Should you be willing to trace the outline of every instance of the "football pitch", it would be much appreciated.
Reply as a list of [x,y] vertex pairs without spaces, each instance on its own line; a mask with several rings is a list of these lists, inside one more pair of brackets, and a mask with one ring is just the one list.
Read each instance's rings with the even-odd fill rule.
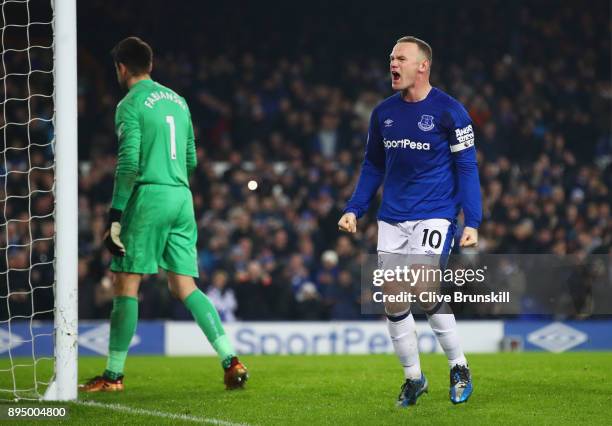
[[[215,358],[138,356],[128,357],[124,393],[81,394],[79,403],[58,405],[69,407],[69,418],[61,424],[155,424],[281,425],[349,425],[448,424],[609,424],[612,413],[612,353],[576,353],[559,354],[537,353],[483,354],[469,356],[475,388],[474,394],[467,404],[453,406],[448,399],[448,368],[443,355],[421,355],[422,368],[429,380],[429,393],[420,398],[416,406],[405,409],[395,408],[395,402],[402,380],[402,374],[395,358],[389,355],[283,356],[251,356],[242,358],[252,374],[245,391],[225,391],[222,382],[222,372]],[[97,357],[82,357],[79,361],[79,381],[101,373],[105,359]],[[8,373],[2,371],[0,386],[5,389],[13,385]],[[40,364],[37,375],[44,377],[50,366]],[[20,383],[31,375],[31,371],[19,371]],[[6,366],[8,360],[2,359],[2,367]],[[33,405],[24,401],[18,406]],[[43,424],[57,423],[46,420]]]

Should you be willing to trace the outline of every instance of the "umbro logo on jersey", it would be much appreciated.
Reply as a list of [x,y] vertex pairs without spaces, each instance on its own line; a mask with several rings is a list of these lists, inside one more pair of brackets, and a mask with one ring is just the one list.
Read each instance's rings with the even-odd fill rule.
[[435,126],[433,121],[434,117],[430,115],[422,115],[419,122],[417,124],[420,130],[421,130],[425,132],[432,130]]
[[384,121],[385,127],[391,127],[394,122],[392,119],[388,119]]

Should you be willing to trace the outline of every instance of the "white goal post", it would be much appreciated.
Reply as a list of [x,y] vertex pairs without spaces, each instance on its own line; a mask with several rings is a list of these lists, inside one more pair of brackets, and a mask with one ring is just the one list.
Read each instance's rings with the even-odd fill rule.
[[76,0],[0,0],[0,137],[3,146],[0,150],[0,400],[12,402],[31,400],[71,401],[77,399],[78,309],[78,193]]
[[55,136],[56,212],[55,216],[56,232],[56,242],[54,336],[55,370],[54,378],[45,392],[44,399],[63,401],[77,399],[78,315],[78,191],[77,128],[77,53],[76,30],[76,0],[54,0],[54,74]]

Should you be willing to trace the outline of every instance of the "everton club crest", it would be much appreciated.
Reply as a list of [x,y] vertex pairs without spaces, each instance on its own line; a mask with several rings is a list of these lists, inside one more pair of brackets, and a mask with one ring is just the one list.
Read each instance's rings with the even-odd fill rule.
[[425,132],[432,130],[434,127],[434,117],[430,115],[422,115],[419,122],[417,123],[420,130],[424,131]]

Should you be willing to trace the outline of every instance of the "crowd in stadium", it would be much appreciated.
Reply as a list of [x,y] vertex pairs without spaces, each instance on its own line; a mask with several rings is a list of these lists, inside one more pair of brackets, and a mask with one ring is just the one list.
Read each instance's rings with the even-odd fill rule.
[[[360,319],[360,274],[365,255],[376,252],[376,201],[352,237],[338,232],[337,222],[357,180],[364,151],[369,114],[377,103],[391,94],[386,57],[399,34],[386,40],[386,49],[364,59],[356,40],[339,57],[321,61],[323,53],[301,54],[280,50],[199,54],[197,40],[168,49],[160,39],[148,38],[156,52],[154,78],[185,96],[191,109],[197,140],[198,166],[191,180],[199,232],[199,284],[214,301],[224,321],[286,319],[301,320]],[[462,23],[472,19],[484,21],[495,5],[478,10],[478,16],[453,15],[464,32],[441,32],[430,40],[434,50],[432,82],[464,103],[475,124],[484,213],[478,251],[490,253],[578,253],[607,252],[612,242],[610,100],[610,40],[598,33],[609,25],[606,14],[566,8],[519,9],[511,39],[502,43],[492,29],[490,46],[474,43],[474,34]],[[113,129],[113,109],[121,95],[112,78],[112,64],[108,55],[98,55],[86,44],[80,49],[79,112],[80,167],[79,188],[79,306],[81,318],[107,318],[112,306],[112,276],[108,269],[110,255],[102,245],[116,162],[116,141]],[[140,318],[191,318],[181,303],[170,298],[162,275],[147,277],[141,287]],[[28,260],[23,249],[9,249],[5,258],[15,269]],[[117,14],[116,21],[126,27],[130,13]],[[339,40],[351,40],[346,28],[339,27]],[[256,180],[258,188],[252,191],[247,188],[248,180]],[[36,232],[43,236],[53,231],[42,226]],[[307,41],[296,40],[295,47],[307,45]],[[450,48],[463,44],[461,54]],[[575,31],[565,31],[570,21]],[[47,243],[47,258],[53,245]]]

